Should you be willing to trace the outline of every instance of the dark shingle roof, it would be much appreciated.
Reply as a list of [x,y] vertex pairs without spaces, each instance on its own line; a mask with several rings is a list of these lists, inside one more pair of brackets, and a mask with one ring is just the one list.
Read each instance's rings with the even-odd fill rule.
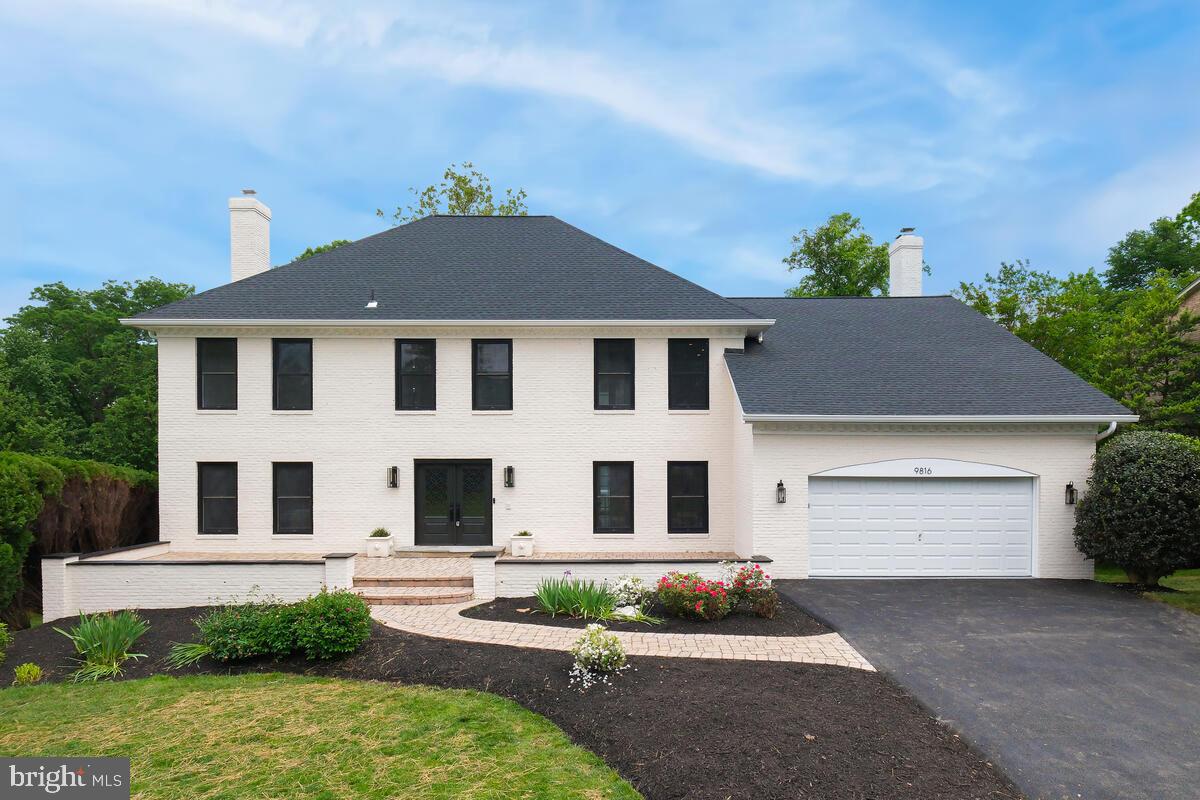
[[726,359],[745,414],[812,415],[942,415],[951,416],[1130,415],[1130,411],[987,318],[952,297],[920,297],[912,298],[730,298],[759,316],[777,319],[775,326],[766,331],[763,344],[750,343],[744,353],[726,352]]
[[[605,242],[551,216],[503,217],[432,216],[377,234],[299,262],[295,262],[138,315],[135,320],[187,319],[294,320],[734,320],[747,318],[746,310],[714,293]],[[364,308],[372,289],[379,303],[377,310]]]

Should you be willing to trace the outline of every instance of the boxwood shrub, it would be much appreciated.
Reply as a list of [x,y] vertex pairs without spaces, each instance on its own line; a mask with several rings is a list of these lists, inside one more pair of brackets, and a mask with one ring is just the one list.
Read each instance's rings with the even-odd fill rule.
[[1091,558],[1122,567],[1133,582],[1155,585],[1162,576],[1200,563],[1200,441],[1177,434],[1137,430],[1117,438],[1097,453],[1087,490],[1076,506],[1075,541],[1079,550]]

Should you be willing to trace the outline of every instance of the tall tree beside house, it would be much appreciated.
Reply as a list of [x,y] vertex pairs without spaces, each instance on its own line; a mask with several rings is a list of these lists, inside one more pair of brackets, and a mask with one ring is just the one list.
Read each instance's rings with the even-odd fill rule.
[[6,320],[7,327],[0,331],[0,449],[91,459],[147,470],[155,470],[157,457],[157,363],[155,341],[146,331],[121,325],[117,320],[192,295],[193,286],[151,278],[133,283],[110,281],[93,290],[76,290],[58,282],[34,288],[30,303]]
[[792,252],[782,260],[790,271],[799,271],[803,273],[798,285],[788,290],[787,295],[795,297],[847,296],[875,296],[888,294],[889,265],[887,244],[877,244],[864,229],[859,218],[847,212],[830,215],[826,222],[811,231],[805,228],[792,237]]
[[1147,229],[1132,231],[1110,249],[1107,259],[1108,269],[1105,274],[1106,286],[1116,290],[1131,290],[1147,286],[1161,270],[1185,282],[1200,275],[1200,193],[1193,195],[1188,205],[1175,217],[1163,217],[1153,221]]
[[331,251],[346,244],[350,244],[351,240],[336,239],[331,242],[313,247],[313,245],[307,248],[293,259],[293,262],[307,259],[319,254]]
[[496,216],[523,216],[528,214],[526,202],[527,194],[524,189],[505,188],[504,200],[497,202],[489,178],[468,161],[461,165],[451,164],[445,169],[441,183],[430,185],[420,190],[409,187],[415,201],[406,207],[398,207],[390,215],[382,209],[377,209],[377,215],[382,218],[391,218],[393,225],[399,225],[434,214]]

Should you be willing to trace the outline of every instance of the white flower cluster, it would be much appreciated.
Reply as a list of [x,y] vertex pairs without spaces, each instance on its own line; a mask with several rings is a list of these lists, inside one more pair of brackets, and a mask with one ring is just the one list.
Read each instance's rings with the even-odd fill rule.
[[588,624],[584,633],[570,649],[576,660],[570,670],[570,686],[578,685],[581,691],[585,691],[597,683],[611,685],[610,676],[628,667],[626,655],[617,636],[607,631],[601,624]]
[[615,599],[615,606],[619,608],[632,606],[641,610],[653,591],[640,577],[627,575],[619,577],[611,590]]

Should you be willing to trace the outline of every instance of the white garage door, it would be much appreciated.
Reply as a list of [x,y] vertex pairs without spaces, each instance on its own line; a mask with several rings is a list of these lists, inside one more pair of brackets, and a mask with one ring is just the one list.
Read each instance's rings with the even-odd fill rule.
[[809,484],[810,576],[936,577],[941,576],[1030,576],[1032,567],[1033,485],[1032,478],[876,478],[812,477]]

